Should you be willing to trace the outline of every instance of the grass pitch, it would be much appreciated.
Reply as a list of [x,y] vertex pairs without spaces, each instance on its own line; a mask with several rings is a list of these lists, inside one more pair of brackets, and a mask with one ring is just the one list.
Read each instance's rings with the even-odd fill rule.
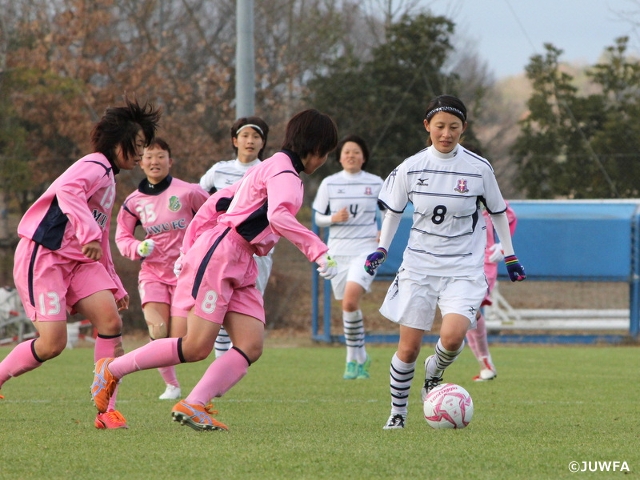
[[[588,475],[602,478],[639,477],[640,390],[639,349],[635,347],[495,346],[491,349],[500,375],[494,382],[474,383],[471,379],[478,367],[468,348],[446,372],[445,381],[460,384],[470,392],[475,406],[474,419],[465,430],[432,430],[423,419],[419,397],[421,365],[433,346],[424,345],[413,386],[406,429],[398,431],[381,430],[389,414],[388,368],[395,347],[369,345],[368,351],[373,360],[371,380],[346,381],[341,378],[344,366],[344,347],[266,348],[262,358],[250,368],[246,377],[215,404],[219,420],[231,427],[229,432],[198,432],[171,421],[170,412],[173,402],[156,399],[165,388],[157,371],[138,372],[123,379],[117,405],[130,424],[129,430],[106,431],[93,428],[94,409],[88,393],[92,379],[92,348],[71,349],[36,370],[7,382],[1,390],[6,399],[0,401],[0,479],[63,478],[98,479],[321,479],[557,479]],[[569,463],[625,461],[630,471],[570,473]],[[188,393],[210,362],[177,366],[184,394]],[[0,359],[11,349],[2,347]]]

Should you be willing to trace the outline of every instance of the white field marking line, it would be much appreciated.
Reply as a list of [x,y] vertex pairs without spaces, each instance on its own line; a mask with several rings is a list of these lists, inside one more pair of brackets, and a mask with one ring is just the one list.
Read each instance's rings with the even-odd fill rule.
[[[279,403],[284,404],[299,403],[303,404],[308,403],[364,403],[377,403],[380,401],[376,399],[361,400],[363,399],[347,399],[339,401],[332,399],[298,399],[294,400],[288,399],[278,399],[266,398],[254,399],[250,398],[244,399],[229,399],[217,398],[212,400],[215,403]],[[87,404],[87,401],[64,399],[66,400],[52,399],[29,399],[25,400],[13,399],[7,399],[5,396],[5,400],[0,400],[0,407],[4,404],[55,404],[57,403],[66,405],[73,404]],[[156,400],[162,405],[167,405],[169,402],[157,400],[157,396],[152,399],[140,399],[136,400],[124,399],[118,399],[117,404],[133,404],[148,403]],[[93,406],[89,401],[88,405]]]

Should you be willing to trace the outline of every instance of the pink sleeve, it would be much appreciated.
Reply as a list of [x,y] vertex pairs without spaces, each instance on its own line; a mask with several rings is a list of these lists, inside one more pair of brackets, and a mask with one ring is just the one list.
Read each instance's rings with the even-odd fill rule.
[[121,207],[117,217],[117,225],[115,237],[115,241],[119,251],[124,256],[132,260],[136,260],[141,258],[137,252],[137,247],[140,242],[135,238],[134,233],[139,220],[127,207],[128,202],[128,198]]
[[310,261],[314,262],[329,250],[318,236],[298,222],[296,215],[302,203],[303,189],[300,178],[295,176],[295,183],[292,183],[293,173],[283,172],[269,179],[267,183],[268,203],[268,210],[267,214],[271,228],[274,233],[285,238],[295,245]]
[[88,205],[89,199],[101,188],[114,182],[110,176],[105,174],[105,168],[93,162],[79,162],[65,179],[56,192],[59,208],[68,217],[80,245],[83,246],[92,241],[99,241],[102,236],[102,231],[96,222]]

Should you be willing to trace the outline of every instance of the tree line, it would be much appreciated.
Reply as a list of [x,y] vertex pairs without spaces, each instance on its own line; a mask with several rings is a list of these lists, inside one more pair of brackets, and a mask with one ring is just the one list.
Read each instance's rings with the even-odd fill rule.
[[[640,63],[627,55],[628,39],[622,37],[604,51],[601,62],[586,70],[592,87],[588,95],[579,94],[573,77],[562,68],[561,49],[546,44],[544,55],[533,55],[525,70],[533,89],[524,118],[513,119],[496,89],[496,82],[473,48],[457,49],[455,20],[417,9],[417,2],[401,2],[394,11],[391,1],[265,0],[255,3],[256,113],[272,126],[267,153],[277,150],[287,118],[303,108],[316,107],[335,118],[341,134],[356,133],[366,138],[372,153],[371,171],[384,177],[402,160],[425,146],[426,136],[422,124],[425,104],[440,92],[457,95],[468,105],[470,125],[463,140],[480,148],[488,158],[509,167],[501,181],[510,196],[533,198],[625,198],[638,196],[637,177],[640,121],[638,97]],[[153,102],[164,110],[160,135],[168,139],[177,159],[172,173],[193,182],[214,162],[232,157],[228,128],[235,118],[235,0],[0,0],[0,210],[8,208],[20,216],[55,177],[88,151],[88,133],[106,106],[120,102],[124,93]],[[121,177],[121,198],[136,187],[139,172]],[[504,145],[505,130],[516,127],[515,139]],[[328,162],[319,176],[338,170],[336,162]]]

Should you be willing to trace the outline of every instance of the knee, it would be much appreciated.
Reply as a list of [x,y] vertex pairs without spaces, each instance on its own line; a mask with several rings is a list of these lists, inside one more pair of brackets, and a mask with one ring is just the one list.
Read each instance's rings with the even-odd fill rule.
[[168,335],[168,329],[166,323],[162,323],[158,324],[147,323],[150,339],[154,340],[162,338],[166,338]]
[[419,355],[420,351],[420,345],[399,345],[396,355],[402,361],[406,363],[412,363],[416,361]]
[[209,355],[213,349],[214,346],[198,342],[191,342],[186,336],[182,338],[181,347],[182,355],[184,359],[188,362],[197,362],[206,359]]
[[459,334],[455,334],[451,332],[447,334],[441,334],[440,339],[442,345],[446,350],[451,351],[457,351],[462,345],[466,336],[466,332],[460,336]]
[[[46,361],[59,356],[66,347],[67,342],[66,338],[56,338],[54,339],[50,339],[46,341],[38,341],[34,346],[35,352],[38,358],[42,361]],[[37,340],[42,340],[41,338]]]
[[261,356],[263,352],[263,346],[261,345],[255,345],[247,352],[245,352],[246,356],[248,357],[251,362],[251,364],[253,364],[258,361]]
[[211,352],[212,349],[197,348],[197,349],[183,349],[183,353],[184,357],[187,362],[196,362],[201,361],[207,358]]
[[118,335],[122,333],[122,320],[119,315],[114,316],[109,316],[109,317],[99,321],[92,321],[92,323],[96,329],[98,334],[107,336],[111,336]]
[[348,312],[353,312],[357,311],[359,307],[358,302],[356,299],[344,297],[342,304],[342,307],[343,311]]

